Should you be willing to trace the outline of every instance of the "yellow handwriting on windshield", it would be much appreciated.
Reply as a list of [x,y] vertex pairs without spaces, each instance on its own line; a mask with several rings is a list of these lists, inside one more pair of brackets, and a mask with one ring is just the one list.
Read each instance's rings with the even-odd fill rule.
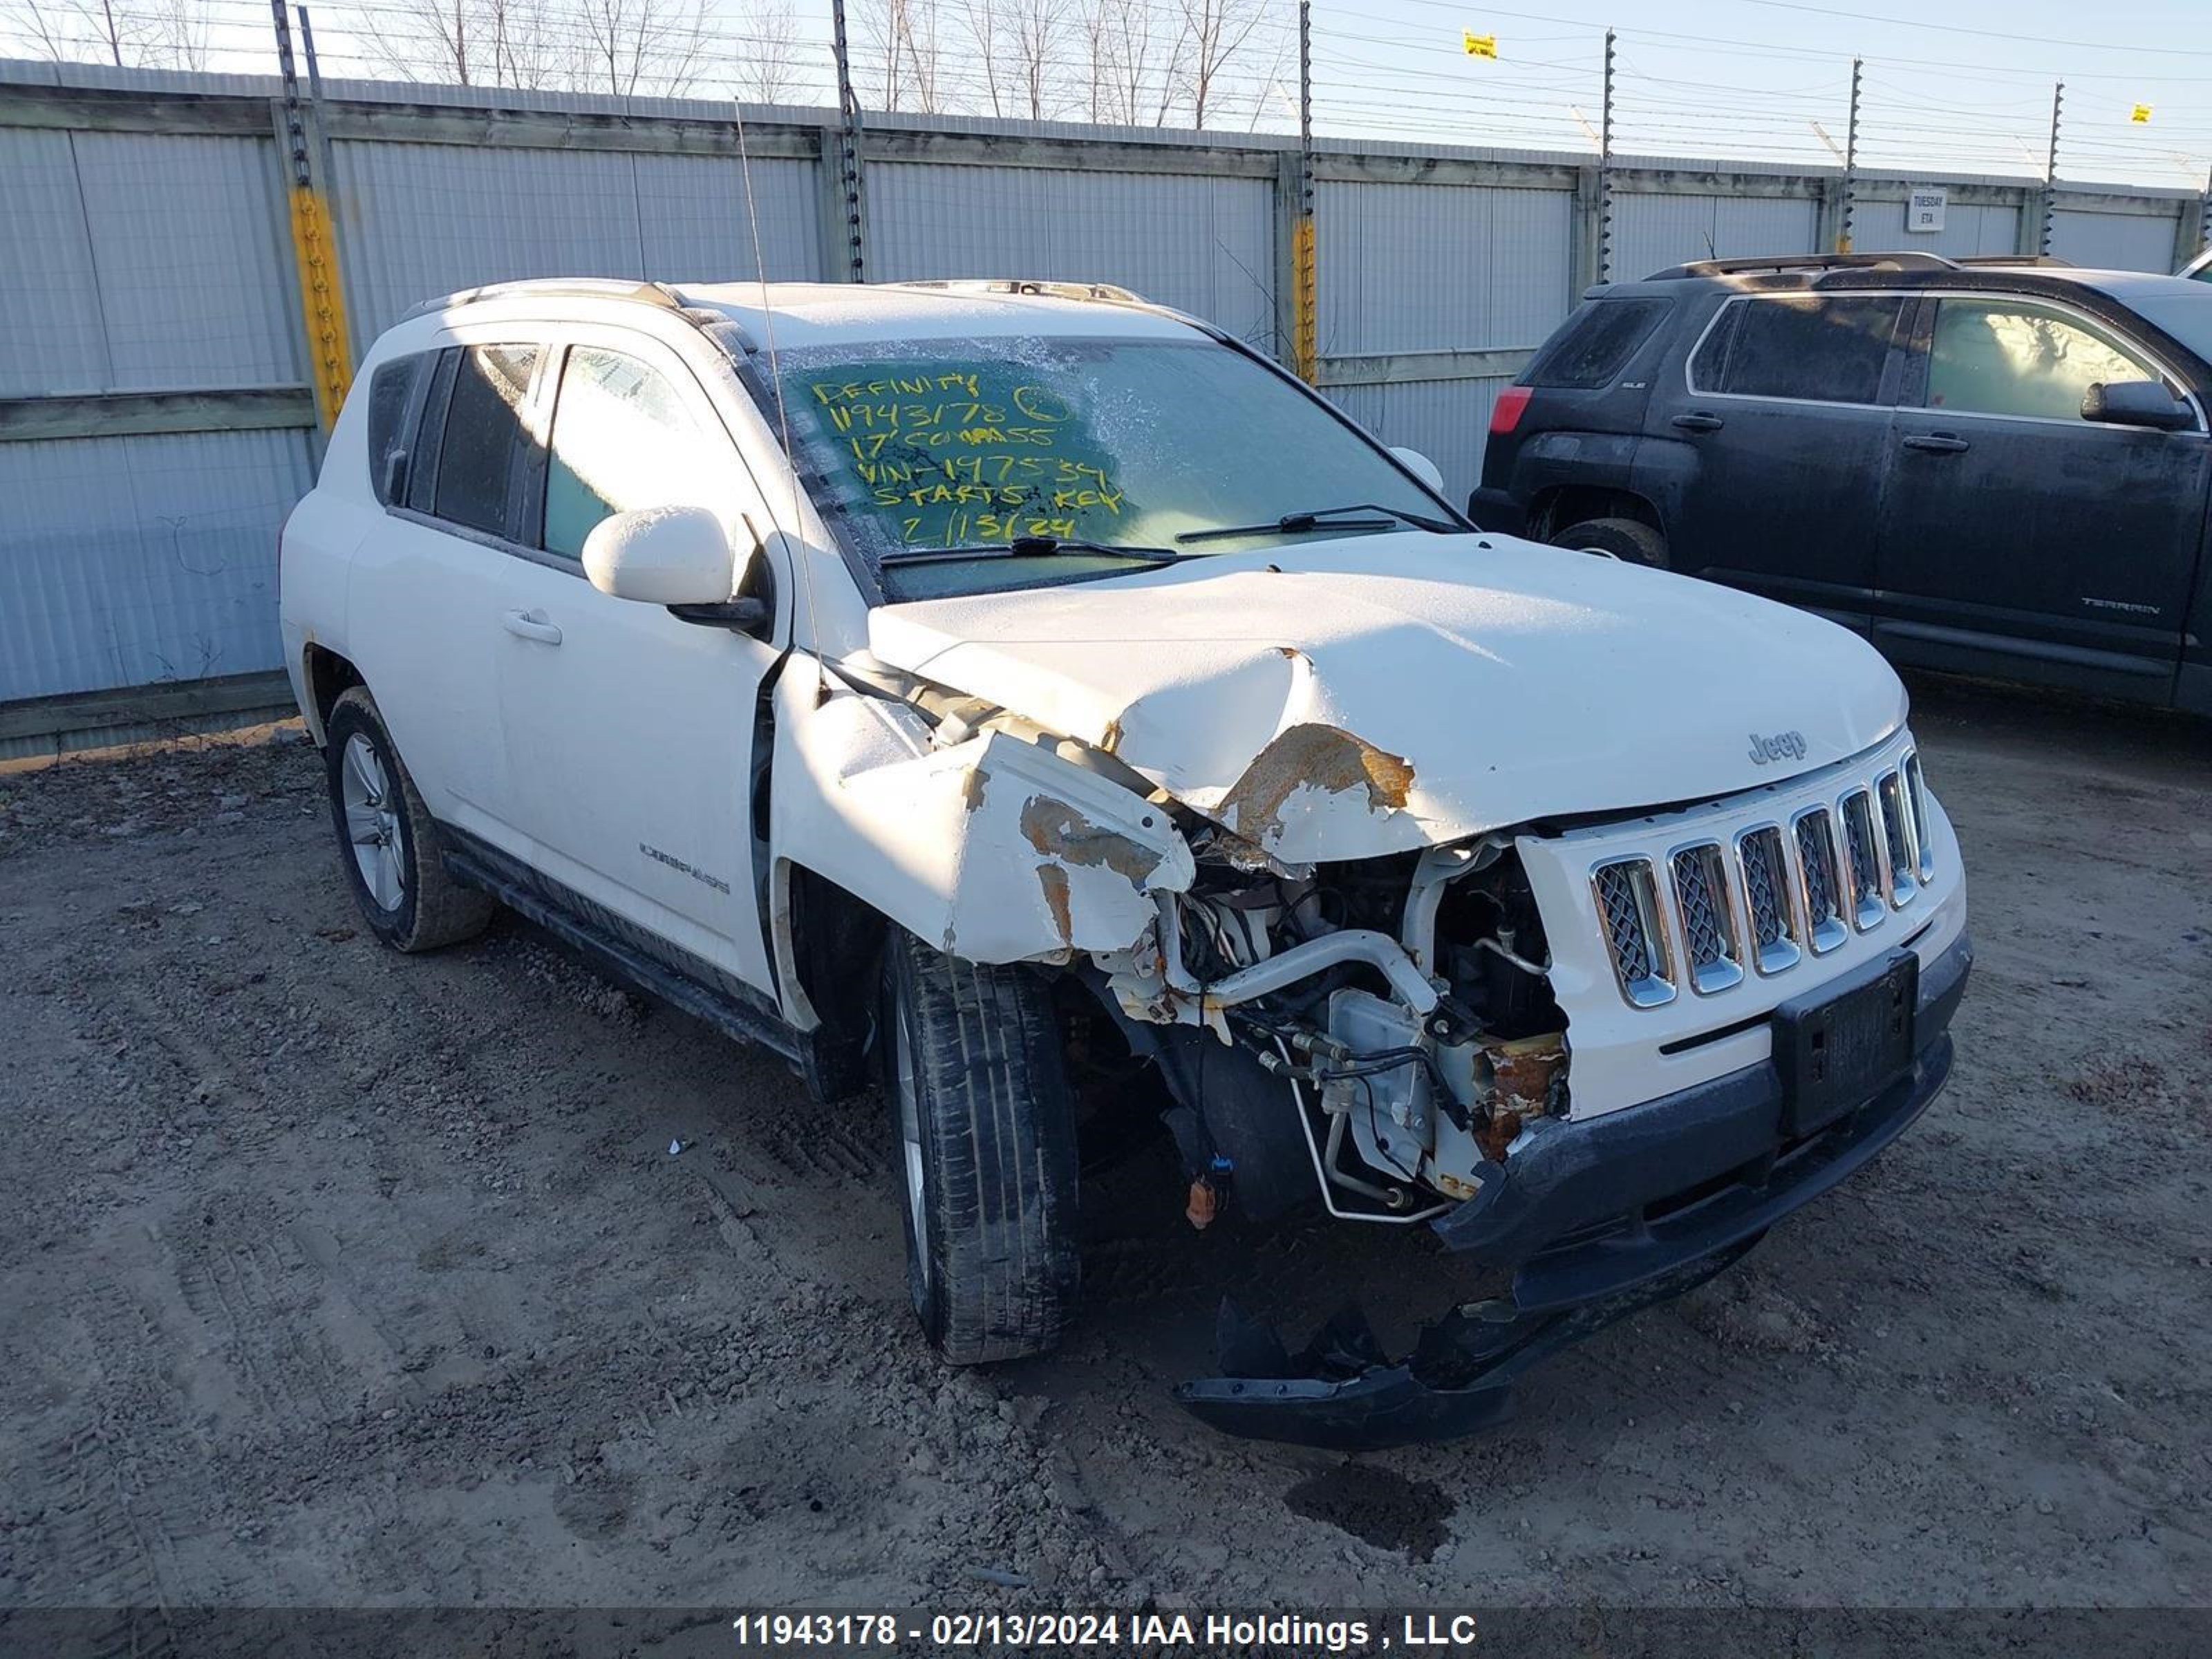
[[907,546],[950,547],[1000,543],[1027,536],[1114,541],[1112,526],[1127,506],[1106,454],[1088,433],[1068,399],[1048,387],[1024,383],[998,389],[987,371],[932,368],[927,372],[889,372],[862,379],[821,380],[809,384],[816,405],[845,453],[851,477]]

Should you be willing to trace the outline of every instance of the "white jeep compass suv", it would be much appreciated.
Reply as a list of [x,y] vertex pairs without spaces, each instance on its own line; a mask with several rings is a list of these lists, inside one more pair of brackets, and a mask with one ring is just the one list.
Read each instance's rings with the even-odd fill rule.
[[913,1305],[947,1359],[988,1362],[1050,1346],[1077,1299],[1075,1072],[1109,1053],[1157,1068],[1200,1225],[1226,1204],[1261,1218],[1313,1200],[1348,1221],[1429,1226],[1471,1261],[1513,1271],[1510,1294],[1451,1312],[1398,1361],[1346,1320],[1301,1352],[1225,1316],[1222,1375],[1184,1385],[1185,1403],[1229,1431],[1352,1447],[1462,1431],[1497,1416],[1516,1375],[1569,1339],[1710,1274],[1893,1139],[1942,1085],[1970,957],[1958,844],[1921,775],[1899,680],[1857,637],[1803,613],[1670,574],[1479,532],[1443,501],[1428,461],[1390,449],[1236,339],[1116,289],[1028,283],[707,286],[553,281],[480,289],[424,306],[380,338],[283,541],[283,639],[299,703],[324,750],[343,871],[378,936],[410,952],[467,938],[501,902],[672,1005],[787,1056],[825,1099],[881,1079],[900,1146]]

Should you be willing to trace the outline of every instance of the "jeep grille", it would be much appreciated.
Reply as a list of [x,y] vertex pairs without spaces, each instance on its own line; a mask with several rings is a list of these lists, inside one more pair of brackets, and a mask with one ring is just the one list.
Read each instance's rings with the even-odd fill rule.
[[1591,866],[1592,889],[1612,965],[1625,999],[1638,1007],[1671,1001],[1683,979],[1699,994],[1726,994],[1753,969],[1761,976],[1787,974],[1807,955],[1823,955],[1916,902],[1934,877],[1927,804],[1917,756],[1908,749],[1896,763],[1776,822],[1751,823],[1726,840],[1705,840],[1642,852],[1619,851]]

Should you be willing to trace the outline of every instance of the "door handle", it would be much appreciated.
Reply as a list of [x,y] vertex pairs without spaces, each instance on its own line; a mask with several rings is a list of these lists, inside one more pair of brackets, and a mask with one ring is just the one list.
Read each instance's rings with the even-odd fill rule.
[[1903,447],[1924,453],[1955,453],[1966,452],[1971,447],[1968,441],[1950,434],[1910,434],[1902,440]]
[[1695,411],[1672,417],[1670,423],[1675,428],[1692,432],[1710,432],[1721,429],[1724,424],[1723,417],[1706,411]]
[[554,646],[559,645],[562,639],[562,630],[539,616],[520,611],[504,612],[502,623],[506,630],[521,638]]

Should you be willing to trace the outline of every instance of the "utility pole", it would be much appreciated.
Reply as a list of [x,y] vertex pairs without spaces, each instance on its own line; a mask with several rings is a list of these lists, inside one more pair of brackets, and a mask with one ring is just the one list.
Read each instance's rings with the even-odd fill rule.
[[1615,30],[1608,27],[1605,37],[1600,149],[1600,190],[1597,275],[1600,283],[1612,279],[1612,230],[1613,197],[1612,175],[1616,41]]
[[845,0],[832,0],[833,41],[840,100],[839,185],[846,240],[846,278],[854,283],[865,282],[865,217],[862,170],[862,127],[860,109],[851,76]]
[[1860,115],[1863,62],[1858,57],[1852,59],[1849,113],[1844,157],[1841,222],[1835,248],[1838,254],[1852,252],[1855,214],[1856,162]]
[[2051,254],[2054,233],[2056,205],[2055,192],[2063,97],[2063,82],[2062,79],[2055,84],[2046,164],[2039,247],[2039,253],[2045,257]]
[[1310,0],[1299,0],[1299,131],[1298,200],[1292,228],[1294,299],[1293,366],[1300,379],[1310,386],[1317,383],[1317,297],[1310,34]]

